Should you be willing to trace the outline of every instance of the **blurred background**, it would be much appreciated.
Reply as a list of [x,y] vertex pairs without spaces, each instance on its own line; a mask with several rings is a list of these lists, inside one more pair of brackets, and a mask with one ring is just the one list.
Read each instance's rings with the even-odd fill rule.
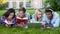
[[0,10],[9,9],[10,8],[19,9],[21,7],[25,7],[27,9],[42,9],[47,7],[51,7],[53,10],[60,11],[60,0],[0,0]]
[[[41,9],[44,14],[44,12],[46,7],[50,7],[60,15],[60,0],[0,0],[0,17],[5,13],[7,9],[12,8],[16,9],[16,13],[17,12],[19,8],[24,7],[28,10],[25,10],[31,14],[31,15],[35,13],[35,9]],[[60,34],[60,27],[56,28],[47,29],[45,30],[46,29],[36,28],[30,28],[26,29],[18,27],[14,28],[16,27],[13,28],[9,28],[5,27],[0,24],[0,34]]]

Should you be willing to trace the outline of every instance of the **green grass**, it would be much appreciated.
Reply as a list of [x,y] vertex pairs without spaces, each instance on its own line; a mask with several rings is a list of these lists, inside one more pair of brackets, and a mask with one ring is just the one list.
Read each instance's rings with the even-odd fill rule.
[[[10,27],[5,27],[1,25],[0,26],[0,34],[60,34],[60,27],[58,28],[53,28],[47,29],[35,28],[30,28],[26,29],[18,27],[12,27],[8,28]],[[6,10],[2,10],[1,12],[0,10],[0,16],[4,15],[2,14],[5,13]],[[27,12],[28,12],[32,15],[34,12],[34,10],[27,10]],[[58,13],[60,14],[59,10]],[[16,11],[17,13],[17,10]]]
[[55,28],[47,29],[35,28],[30,28],[26,29],[18,27],[11,28],[5,27],[0,25],[0,34],[60,34],[60,28]]

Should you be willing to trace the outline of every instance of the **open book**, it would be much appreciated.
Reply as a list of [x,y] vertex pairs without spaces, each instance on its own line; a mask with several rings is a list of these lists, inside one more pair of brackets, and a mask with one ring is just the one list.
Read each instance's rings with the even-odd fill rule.
[[28,19],[26,18],[21,18],[17,17],[16,20],[17,18],[16,22],[19,24],[24,23],[25,25],[28,21]]
[[13,24],[13,23],[9,21],[9,23],[7,20],[3,21],[7,24]]

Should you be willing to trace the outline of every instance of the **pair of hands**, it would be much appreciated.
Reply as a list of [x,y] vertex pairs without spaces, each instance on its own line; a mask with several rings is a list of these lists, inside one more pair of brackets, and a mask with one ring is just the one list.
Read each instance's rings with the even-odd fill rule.
[[47,24],[43,22],[42,25],[43,28],[50,28],[54,26],[51,24]]
[[12,26],[10,25],[14,23],[8,22],[7,20],[3,21],[7,24],[5,24],[6,27],[10,27]]
[[11,24],[5,24],[6,27],[11,27]]
[[17,19],[23,19],[21,20],[29,19],[27,17],[23,18],[17,17]]

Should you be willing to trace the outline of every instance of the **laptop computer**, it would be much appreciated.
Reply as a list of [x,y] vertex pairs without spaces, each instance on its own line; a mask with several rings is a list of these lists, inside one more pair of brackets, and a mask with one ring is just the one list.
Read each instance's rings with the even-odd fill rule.
[[41,23],[28,23],[28,28],[40,28],[41,27]]

